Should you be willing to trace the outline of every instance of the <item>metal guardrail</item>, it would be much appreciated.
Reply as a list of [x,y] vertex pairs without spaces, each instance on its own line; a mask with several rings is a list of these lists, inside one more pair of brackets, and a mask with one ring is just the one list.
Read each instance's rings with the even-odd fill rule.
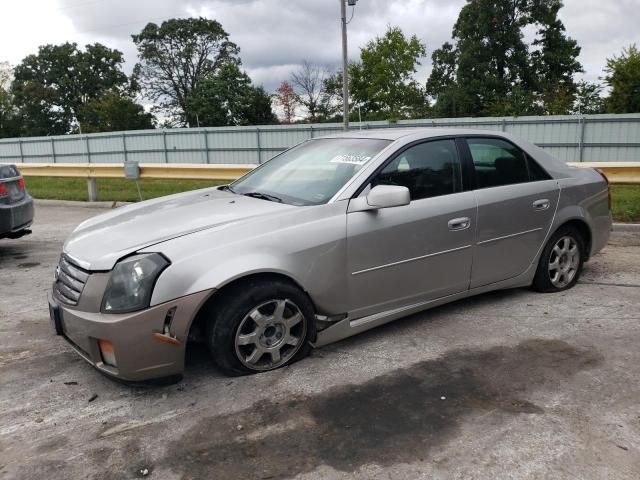
[[[200,180],[235,180],[257,166],[255,165],[229,164],[140,164],[140,178],[145,179],[177,179]],[[89,179],[102,178],[125,178],[124,169],[124,164],[72,164],[28,163],[16,164],[23,176],[85,178]]]
[[[228,180],[232,181],[252,170],[257,165],[223,164],[212,165],[196,164],[140,164],[140,178],[146,179]],[[125,178],[124,164],[80,164],[18,163],[16,165],[23,176],[52,177],[86,178],[88,182],[89,201],[97,201],[96,178]],[[569,163],[569,165],[581,168],[598,168],[606,175],[611,185],[640,185],[640,162],[585,162],[583,163]]]
[[569,163],[569,165],[584,168],[596,168],[602,171],[607,177],[611,185],[640,185],[640,162],[585,162],[583,163]]

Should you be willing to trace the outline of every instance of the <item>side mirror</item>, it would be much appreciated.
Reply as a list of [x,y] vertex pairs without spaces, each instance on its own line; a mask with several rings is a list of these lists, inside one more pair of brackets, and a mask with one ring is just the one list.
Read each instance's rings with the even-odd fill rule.
[[366,197],[360,197],[351,199],[348,208],[347,213],[362,212],[375,210],[385,208],[396,207],[410,204],[410,193],[408,188],[402,186],[388,185],[379,185],[372,188]]
[[411,196],[407,187],[402,187],[398,185],[378,185],[377,187],[373,187],[367,196],[367,206],[374,208],[383,208],[400,207],[403,205],[408,205],[411,200]]
[[410,204],[410,193],[408,188],[403,186],[389,185],[378,185],[371,189],[371,190],[366,197],[366,201],[369,207],[376,209],[394,207],[406,205]]

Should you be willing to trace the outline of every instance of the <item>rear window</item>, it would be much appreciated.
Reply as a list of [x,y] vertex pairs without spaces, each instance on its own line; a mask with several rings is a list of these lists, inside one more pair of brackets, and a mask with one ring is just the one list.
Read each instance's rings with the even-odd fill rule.
[[12,165],[0,165],[0,179],[4,179],[16,177],[20,175],[16,167]]

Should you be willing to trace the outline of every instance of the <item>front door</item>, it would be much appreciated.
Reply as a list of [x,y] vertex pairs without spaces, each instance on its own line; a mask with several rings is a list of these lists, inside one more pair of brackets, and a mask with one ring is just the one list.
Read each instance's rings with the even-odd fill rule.
[[[469,285],[476,220],[476,202],[474,193],[463,189],[462,167],[454,139],[443,139],[414,144],[394,157],[371,182],[370,187],[378,185],[402,185],[409,189],[411,196],[410,205],[363,212],[353,212],[347,214],[347,244],[349,276],[350,317],[356,318],[465,291]],[[366,195],[367,189],[361,195]]]
[[525,272],[534,260],[546,237],[554,217],[559,197],[559,186],[534,160],[516,146],[502,139],[471,137],[467,141],[475,169],[476,185],[476,197],[478,204],[477,236],[474,251],[471,288],[486,285],[514,277]]

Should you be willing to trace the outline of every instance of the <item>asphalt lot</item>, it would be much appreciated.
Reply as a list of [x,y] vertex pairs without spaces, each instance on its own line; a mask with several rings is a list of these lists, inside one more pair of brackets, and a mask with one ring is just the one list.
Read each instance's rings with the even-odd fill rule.
[[525,478],[636,479],[640,477],[640,231],[613,232],[609,246],[587,265],[580,284],[566,294],[544,295],[524,289],[495,292],[425,312],[313,352],[311,357],[289,368],[249,377],[229,379],[216,372],[200,349],[190,351],[184,381],[172,386],[133,387],[116,383],[94,370],[49,331],[46,297],[64,237],[81,221],[102,211],[94,208],[38,206],[33,236],[0,242],[0,478],[16,479],[233,478]]

